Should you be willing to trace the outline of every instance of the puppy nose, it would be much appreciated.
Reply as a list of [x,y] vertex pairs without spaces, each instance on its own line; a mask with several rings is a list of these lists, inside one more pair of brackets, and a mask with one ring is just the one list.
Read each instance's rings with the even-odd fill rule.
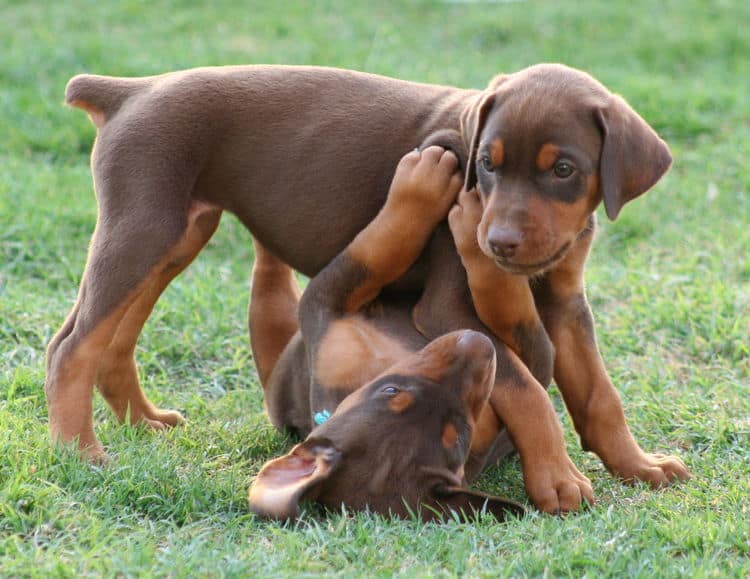
[[489,338],[483,334],[479,332],[471,330],[463,330],[456,343],[459,350],[471,357],[476,361],[480,363],[486,363],[494,356],[495,352],[494,346]]
[[515,229],[507,227],[491,227],[488,232],[488,237],[487,241],[490,249],[497,257],[504,258],[508,258],[513,257],[522,240],[522,236],[521,232]]
[[457,349],[462,353],[460,386],[457,390],[462,396],[467,406],[477,419],[479,410],[489,395],[495,377],[496,361],[495,349],[491,340],[480,332],[465,330],[456,342]]

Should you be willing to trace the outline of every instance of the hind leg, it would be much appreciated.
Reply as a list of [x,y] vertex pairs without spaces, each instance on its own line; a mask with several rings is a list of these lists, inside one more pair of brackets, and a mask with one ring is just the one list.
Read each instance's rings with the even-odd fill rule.
[[159,209],[135,207],[116,214],[101,213],[92,241],[76,304],[60,330],[49,344],[47,355],[47,375],[45,387],[48,403],[51,436],[53,440],[67,443],[76,440],[82,451],[91,458],[102,457],[103,451],[94,434],[92,420],[93,387],[97,382],[118,416],[123,417],[130,406],[132,417],[138,413],[147,418],[153,408],[140,390],[133,360],[134,347],[141,328],[162,290],[194,257],[216,228],[220,215],[220,209],[176,198],[171,207],[166,203]]
[[203,203],[193,203],[188,214],[187,227],[178,242],[163,260],[163,264],[149,275],[142,290],[122,318],[112,339],[101,359],[95,383],[119,420],[124,421],[129,414],[130,424],[143,423],[158,430],[184,422],[183,417],[176,411],[162,410],[154,406],[148,399],[140,386],[134,354],[137,341],[143,327],[158,299],[171,281],[187,268],[214,233],[220,221],[221,210]]
[[248,319],[251,345],[253,356],[262,386],[266,389],[272,371],[282,353],[299,329],[297,313],[301,293],[291,268],[280,260],[254,239],[255,255]]

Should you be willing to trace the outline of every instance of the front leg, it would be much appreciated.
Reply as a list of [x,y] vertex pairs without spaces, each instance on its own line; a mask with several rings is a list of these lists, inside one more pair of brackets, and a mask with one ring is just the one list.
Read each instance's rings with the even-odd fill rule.
[[[583,501],[594,502],[594,496],[590,481],[580,473],[567,454],[561,427],[548,394],[526,365],[512,349],[489,332],[479,319],[473,306],[467,285],[466,274],[456,254],[455,261],[444,259],[439,262],[442,284],[431,286],[432,291],[425,294],[414,312],[415,324],[426,336],[435,336],[462,328],[482,331],[492,339],[496,349],[497,369],[496,378],[489,402],[484,408],[478,420],[472,436],[470,458],[466,465],[466,480],[471,480],[481,472],[482,468],[508,453],[508,434],[520,454],[526,490],[531,500],[540,510],[551,513],[577,510]],[[455,249],[451,242],[450,233],[440,228],[433,242],[436,251],[446,257]]]
[[[581,474],[567,454],[562,429],[549,396],[531,369],[541,361],[548,366],[547,375],[551,374],[553,351],[537,313],[527,278],[502,273],[480,250],[476,241],[476,229],[482,209],[474,192],[463,191],[449,216],[450,227],[467,277],[472,301],[479,317],[503,342],[496,343],[498,366],[495,387],[491,393],[489,405],[494,414],[507,429],[521,457],[526,490],[538,509],[548,512],[572,511],[578,509],[583,501],[594,502],[593,491],[589,480]],[[535,329],[536,340],[518,343],[518,336]],[[478,432],[491,430],[493,417],[485,415]],[[479,453],[482,449],[481,440],[472,440],[472,450]],[[491,440],[486,431],[482,439]]]
[[592,314],[585,295],[583,279],[584,264],[593,238],[594,221],[593,216],[588,228],[582,233],[564,261],[545,276],[534,292],[546,328],[556,349],[554,377],[582,441],[583,448],[595,452],[602,460],[609,471],[627,481],[641,480],[657,487],[690,477],[690,473],[682,461],[677,457],[646,453],[638,445],[628,427],[620,398],[609,377],[597,347]]
[[538,509],[551,513],[577,511],[584,501],[590,504],[594,504],[594,493],[589,479],[580,472],[570,458],[565,447],[563,431],[548,393],[533,377],[526,366],[509,348],[496,345],[498,365],[495,386],[490,396],[489,405],[508,431],[520,455],[526,491]]

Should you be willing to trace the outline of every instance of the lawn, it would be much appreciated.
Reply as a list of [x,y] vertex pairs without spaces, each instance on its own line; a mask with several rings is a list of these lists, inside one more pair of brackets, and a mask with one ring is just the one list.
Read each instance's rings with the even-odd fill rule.
[[[406,576],[747,576],[750,572],[750,143],[750,3],[737,1],[505,2],[285,2],[93,1],[41,2],[0,0],[0,576],[277,576],[281,575]],[[288,448],[291,441],[274,431],[263,412],[261,391],[248,346],[246,326],[247,291],[253,251],[249,236],[230,215],[196,263],[168,289],[141,338],[138,355],[144,386],[155,403],[182,410],[190,425],[161,435],[116,424],[99,398],[96,405],[97,432],[113,457],[108,467],[93,467],[48,444],[44,391],[44,347],[74,301],[96,212],[87,160],[95,130],[84,114],[62,106],[64,83],[77,72],[138,76],[200,65],[246,63],[300,63],[346,67],[420,81],[481,88],[492,75],[542,61],[558,61],[587,70],[622,95],[669,141],[675,160],[671,173],[651,192],[626,208],[615,224],[604,218],[586,275],[602,350],[636,436],[647,450],[678,453],[692,468],[692,481],[660,492],[612,480],[595,456],[582,452],[556,390],[551,391],[567,432],[570,455],[593,482],[599,503],[584,514],[559,518],[534,513],[502,525],[485,516],[474,523],[423,524],[362,514],[307,512],[297,524],[262,523],[246,512],[247,482],[264,461]],[[518,460],[514,459],[483,474],[478,487],[525,501]]]

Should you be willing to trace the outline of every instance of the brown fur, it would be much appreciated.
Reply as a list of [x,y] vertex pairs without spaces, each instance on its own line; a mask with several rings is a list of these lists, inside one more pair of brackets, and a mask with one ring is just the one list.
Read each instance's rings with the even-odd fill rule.
[[[608,216],[615,218],[623,205],[649,189],[668,168],[671,160],[667,146],[627,104],[584,73],[558,65],[541,65],[493,79],[484,92],[412,83],[367,74],[325,68],[265,66],[203,68],[134,80],[83,75],[70,80],[65,100],[88,111],[99,128],[91,162],[100,213],[76,304],[48,347],[46,388],[53,439],[77,442],[90,457],[102,456],[91,422],[91,398],[95,385],[107,395],[119,417],[124,409],[157,428],[179,422],[179,415],[153,408],[138,384],[132,353],[139,329],[170,277],[185,267],[212,233],[223,209],[235,213],[267,250],[306,275],[321,274],[331,296],[304,294],[314,312],[335,302],[341,314],[371,300],[379,284],[394,282],[383,291],[389,296],[421,296],[416,306],[388,319],[406,329],[395,333],[414,348],[420,333],[430,339],[457,328],[483,329],[494,326],[507,343],[495,342],[499,363],[494,409],[519,448],[523,464],[534,469],[554,441],[554,456],[563,457],[559,439],[550,426],[537,446],[520,442],[531,434],[529,425],[551,420],[549,400],[538,394],[554,372],[581,435],[614,473],[655,484],[689,475],[678,459],[650,457],[633,442],[622,415],[622,408],[598,356],[583,289],[570,293],[570,278],[581,278],[594,207],[603,199]],[[478,259],[464,272],[447,228],[439,225],[423,256],[399,278],[407,259],[373,264],[375,277],[344,254],[337,267],[320,272],[372,220],[385,203],[387,184],[400,156],[429,139],[453,149],[465,171],[465,189],[479,189],[480,217],[466,235],[493,265],[520,280],[499,283],[500,292],[512,287],[512,296],[492,295]],[[552,144],[575,165],[575,175],[563,183],[540,171],[535,162],[544,144]],[[549,483],[529,490],[534,502],[548,510],[573,508],[575,497]],[[307,416],[302,399],[293,404],[279,395],[272,418],[278,423]],[[499,138],[503,143],[502,166],[490,173],[481,168],[486,146]],[[301,376],[308,372],[309,359],[285,348],[281,359]],[[555,479],[582,487],[562,458],[554,461]],[[494,444],[470,466],[477,470],[507,444]],[[515,420],[519,403],[533,400],[539,408],[525,407],[527,422]],[[516,308],[497,303],[505,299],[520,299]],[[369,260],[367,246],[352,255]],[[483,313],[478,319],[471,302],[473,296]],[[405,224],[424,217],[415,210]],[[531,278],[531,299],[523,283]]]

